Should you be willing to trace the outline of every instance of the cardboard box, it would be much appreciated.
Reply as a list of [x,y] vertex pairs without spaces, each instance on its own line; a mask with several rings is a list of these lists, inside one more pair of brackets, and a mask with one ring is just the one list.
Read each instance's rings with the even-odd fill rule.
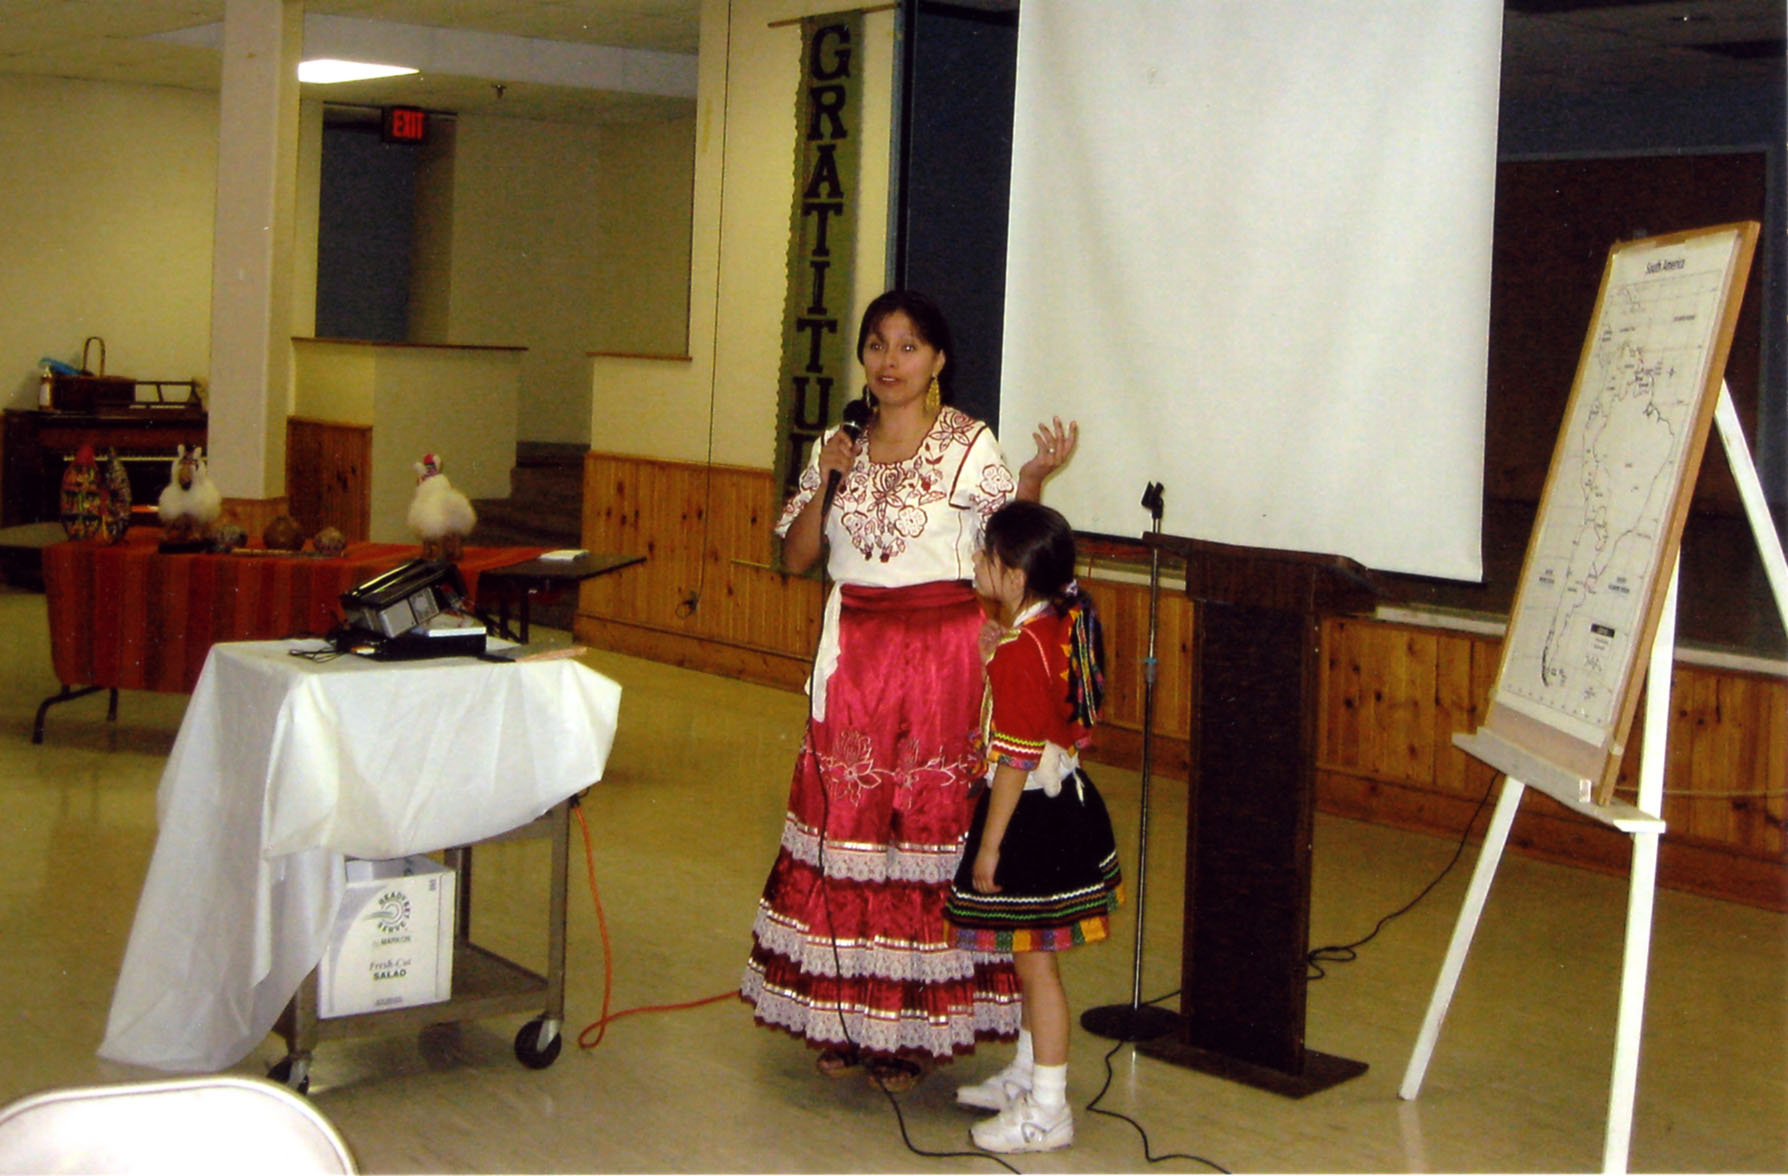
[[346,891],[318,972],[319,1017],[328,1018],[443,1001],[451,995],[455,894],[455,875],[450,869],[423,855],[387,860],[348,859]]

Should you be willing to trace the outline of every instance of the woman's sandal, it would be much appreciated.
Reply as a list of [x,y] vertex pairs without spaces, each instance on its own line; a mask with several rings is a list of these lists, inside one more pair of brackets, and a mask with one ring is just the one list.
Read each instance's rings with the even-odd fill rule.
[[846,1076],[861,1064],[861,1058],[854,1049],[838,1049],[828,1048],[821,1051],[816,1057],[815,1064],[819,1073],[829,1078],[840,1078]]
[[924,1070],[918,1063],[902,1057],[879,1056],[868,1059],[867,1067],[870,1085],[893,1094],[905,1093],[918,1085],[924,1075]]

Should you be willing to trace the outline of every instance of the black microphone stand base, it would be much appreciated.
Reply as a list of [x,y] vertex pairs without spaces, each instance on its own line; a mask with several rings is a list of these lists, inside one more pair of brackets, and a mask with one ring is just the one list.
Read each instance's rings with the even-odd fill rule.
[[1183,1022],[1181,1016],[1171,1010],[1147,1004],[1133,1005],[1124,1004],[1094,1007],[1083,1012],[1080,1021],[1082,1028],[1095,1035],[1113,1040],[1130,1042],[1151,1041],[1177,1032]]

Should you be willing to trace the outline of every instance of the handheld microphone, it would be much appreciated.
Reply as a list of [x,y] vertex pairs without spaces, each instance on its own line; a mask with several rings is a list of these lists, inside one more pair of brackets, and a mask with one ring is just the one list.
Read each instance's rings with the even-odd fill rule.
[[[870,420],[871,411],[865,399],[857,398],[848,402],[843,409],[841,427],[846,436],[854,443],[860,440]],[[828,513],[841,480],[841,471],[834,470],[829,474],[823,510]]]

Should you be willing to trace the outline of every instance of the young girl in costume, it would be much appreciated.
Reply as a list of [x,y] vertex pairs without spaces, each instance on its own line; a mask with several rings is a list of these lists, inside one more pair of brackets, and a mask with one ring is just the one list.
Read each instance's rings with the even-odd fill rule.
[[980,791],[965,850],[945,907],[961,948],[975,952],[1013,953],[1022,994],[1022,1024],[1016,1059],[993,1077],[956,1091],[959,1104],[999,1112],[972,1127],[973,1143],[994,1152],[1046,1151],[1068,1146],[1073,1140],[1072,1114],[1065,1097],[1070,1015],[1055,952],[1107,938],[1110,913],[1121,899],[1120,873],[1111,825],[1101,797],[1078,764],[1078,752],[1088,744],[1103,696],[1101,630],[1091,601],[1074,582],[1075,548],[1071,527],[1058,512],[1033,502],[1013,502],[991,515],[975,563],[977,591],[996,603],[998,614],[982,637],[988,675],[982,726],[989,786]]

